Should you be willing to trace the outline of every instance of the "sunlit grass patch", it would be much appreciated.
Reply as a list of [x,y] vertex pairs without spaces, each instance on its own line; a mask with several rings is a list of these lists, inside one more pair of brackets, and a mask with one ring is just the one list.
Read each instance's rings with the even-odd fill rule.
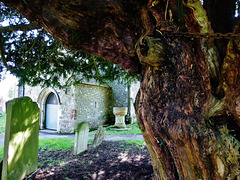
[[[118,131],[120,130],[114,130],[115,126],[114,128],[114,125],[106,127],[105,135],[106,134],[120,135],[123,134],[142,134],[140,129],[139,128],[138,123],[133,123],[135,124],[131,124],[127,125],[127,128],[133,128],[130,130],[124,130]],[[96,130],[92,131],[90,131],[90,134],[95,134],[96,132]]]
[[67,139],[63,138],[59,138],[57,139],[40,139],[39,142],[39,148],[43,149],[54,150],[66,150],[66,151],[73,147],[74,145],[74,139]]
[[5,146],[0,146],[0,161],[3,160],[4,147]]
[[[67,151],[68,150],[71,148],[73,148],[74,144],[74,139],[64,138],[60,138],[56,139],[40,139],[39,142],[39,148],[43,149],[52,150],[63,150]],[[89,139],[88,144],[91,144],[92,142],[92,140],[90,140]]]
[[3,113],[1,117],[0,118],[0,135],[1,135],[5,132],[6,118],[6,113]]

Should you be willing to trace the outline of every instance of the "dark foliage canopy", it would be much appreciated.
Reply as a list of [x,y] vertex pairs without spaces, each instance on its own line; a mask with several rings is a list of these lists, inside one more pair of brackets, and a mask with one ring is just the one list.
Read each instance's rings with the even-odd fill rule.
[[1,33],[1,51],[0,72],[8,70],[20,79],[20,85],[28,83],[27,84],[34,86],[39,84],[43,86],[54,86],[63,87],[82,82],[84,80],[95,79],[100,83],[104,83],[118,79],[121,82],[135,81],[139,78],[135,75],[131,75],[127,73],[119,66],[103,59],[86,53],[82,51],[71,51],[65,48],[60,42],[56,40],[47,32],[42,28],[31,22],[15,11],[7,7],[1,2],[0,21],[1,25],[0,29]]

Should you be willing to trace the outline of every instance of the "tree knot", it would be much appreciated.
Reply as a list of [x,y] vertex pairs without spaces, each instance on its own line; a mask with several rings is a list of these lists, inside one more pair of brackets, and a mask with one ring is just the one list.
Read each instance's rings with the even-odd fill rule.
[[162,37],[155,37],[144,36],[140,37],[136,45],[136,51],[140,60],[140,63],[143,64],[147,64],[153,66],[160,66],[162,61],[165,60],[165,52],[167,44],[166,43],[164,38]]

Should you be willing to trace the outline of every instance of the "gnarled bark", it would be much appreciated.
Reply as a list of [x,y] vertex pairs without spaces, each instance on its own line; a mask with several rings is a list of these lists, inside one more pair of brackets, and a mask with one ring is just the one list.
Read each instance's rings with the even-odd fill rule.
[[137,102],[138,113],[142,130],[146,141],[149,147],[149,151],[152,157],[154,169],[157,169],[155,176],[156,179],[231,179],[239,177],[239,149],[240,145],[237,138],[230,134],[226,123],[221,121],[221,117],[214,117],[212,113],[208,113],[209,105],[212,100],[210,95],[211,89],[209,73],[203,72],[208,70],[207,64],[201,53],[199,41],[195,42],[195,52],[191,52],[192,46],[183,45],[180,40],[175,40],[175,44],[171,44],[168,48],[169,50],[168,55],[162,63],[160,68],[145,66],[144,73]]

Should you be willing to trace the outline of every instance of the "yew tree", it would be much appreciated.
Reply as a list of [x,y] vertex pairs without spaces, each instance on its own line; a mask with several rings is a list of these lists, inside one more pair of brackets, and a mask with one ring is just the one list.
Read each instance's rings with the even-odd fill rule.
[[240,19],[235,15],[239,6],[237,0],[139,0],[72,0],[68,1],[54,0],[2,0],[7,6],[16,10],[31,21],[48,31],[51,35],[69,49],[74,50],[82,50],[86,52],[105,59],[120,66],[127,72],[141,75],[141,86],[136,98],[135,106],[138,117],[138,121],[151,156],[155,179],[240,179],[240,47]]
[[60,42],[56,40],[45,30],[36,23],[30,21],[14,10],[7,7],[0,1],[0,82],[4,77],[5,70],[9,70],[13,74],[19,78],[19,85],[27,84],[32,86],[39,85],[43,87],[53,87],[64,88],[64,87],[81,83],[85,80],[94,79],[100,83],[107,83],[117,79],[119,82],[126,83],[130,83],[135,80],[139,79],[140,75],[134,74],[129,74],[126,72],[119,66],[103,59],[84,52],[80,50],[68,50]]

